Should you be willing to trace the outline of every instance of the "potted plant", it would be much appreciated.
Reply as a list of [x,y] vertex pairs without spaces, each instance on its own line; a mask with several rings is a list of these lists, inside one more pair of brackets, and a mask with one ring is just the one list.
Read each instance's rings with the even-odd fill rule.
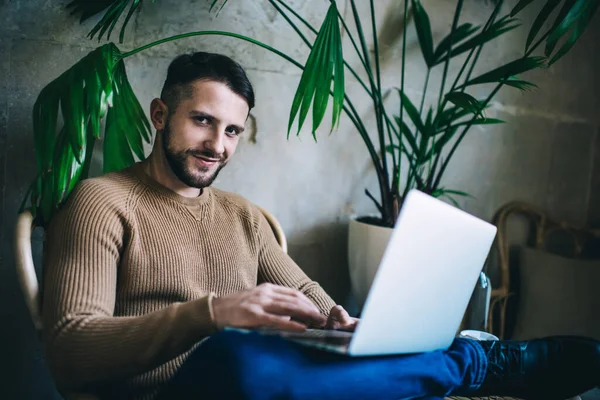
[[[517,75],[533,69],[549,67],[569,51],[586,28],[600,4],[599,0],[555,0],[545,3],[530,29],[523,56],[476,76],[474,71],[484,45],[519,27],[517,14],[538,0],[522,0],[506,15],[501,14],[504,1],[498,0],[485,25],[477,26],[460,21],[464,0],[457,0],[451,29],[442,40],[434,45],[429,16],[419,0],[405,0],[400,87],[394,88],[400,100],[400,110],[386,110],[382,84],[374,0],[370,0],[370,14],[361,16],[354,0],[350,0],[351,17],[345,20],[332,0],[321,25],[317,30],[283,0],[269,0],[311,50],[306,61],[302,62],[255,39],[225,31],[203,31],[186,33],[166,38],[127,52],[121,52],[113,42],[100,46],[43,89],[36,102],[33,113],[36,156],[38,173],[22,205],[32,210],[37,225],[45,226],[79,180],[87,176],[94,142],[104,134],[104,168],[106,172],[125,167],[144,157],[142,140],[150,141],[150,126],[128,82],[123,60],[136,53],[169,41],[192,36],[215,35],[229,36],[250,42],[282,57],[303,71],[290,111],[288,137],[294,130],[298,135],[312,109],[312,133],[316,140],[317,128],[322,124],[331,96],[332,100],[331,130],[335,129],[343,113],[349,118],[363,141],[375,169],[380,192],[375,195],[366,190],[366,194],[375,204],[379,214],[350,221],[349,251],[351,278],[359,306],[363,301],[407,192],[414,188],[456,203],[456,196],[468,196],[464,192],[446,188],[443,183],[444,173],[456,150],[472,126],[503,123],[498,119],[486,118],[484,112],[500,89],[505,86],[525,91],[536,86],[532,83],[519,79]],[[109,39],[121,15],[127,11],[120,33],[122,43],[127,23],[143,0],[115,0],[98,3],[87,0],[75,0],[69,5],[85,19],[104,10],[104,15],[88,36]],[[427,72],[422,99],[411,99],[405,92],[406,36],[410,8]],[[364,94],[373,104],[372,114],[377,122],[372,136],[351,97],[344,92],[347,73],[364,89]],[[343,57],[341,31],[345,31],[364,73],[365,79]],[[425,108],[429,77],[439,71],[442,79],[437,101]],[[472,86],[491,83],[496,85],[486,99],[477,99],[468,93]],[[462,65],[457,76],[449,77],[449,66],[460,56]],[[211,10],[221,9],[228,0],[213,0]],[[366,22],[371,26],[372,49],[367,44]],[[541,30],[554,10],[556,14],[548,30]],[[65,123],[58,127],[59,108]],[[533,55],[544,44],[543,55]],[[105,116],[106,124],[102,133],[100,122]],[[349,29],[350,23],[356,27],[356,34]]]

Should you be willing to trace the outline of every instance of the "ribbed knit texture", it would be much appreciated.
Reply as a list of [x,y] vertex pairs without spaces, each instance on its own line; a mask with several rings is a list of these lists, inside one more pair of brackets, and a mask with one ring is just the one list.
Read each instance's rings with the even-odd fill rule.
[[221,296],[252,288],[263,281],[298,289],[309,297],[326,316],[335,304],[316,282],[311,281],[278,245],[268,223],[257,208],[240,196],[209,188],[196,198],[183,197],[159,184],[144,173],[141,163],[128,169],[81,182],[48,228],[45,250],[43,306],[44,332],[47,360],[60,389],[68,391],[74,389],[110,393],[141,399],[154,397],[158,387],[173,376],[195,344],[215,330],[210,304],[211,296]]

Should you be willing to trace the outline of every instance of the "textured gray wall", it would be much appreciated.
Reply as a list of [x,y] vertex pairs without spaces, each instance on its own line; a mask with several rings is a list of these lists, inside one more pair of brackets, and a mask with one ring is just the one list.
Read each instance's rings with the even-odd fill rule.
[[[127,60],[128,75],[145,109],[160,90],[169,61],[180,52],[197,50],[216,51],[232,56],[246,67],[257,91],[255,144],[245,135],[230,166],[223,171],[215,186],[239,193],[272,211],[280,220],[290,239],[290,253],[311,277],[319,281],[340,303],[347,300],[348,280],[345,264],[347,220],[351,214],[375,211],[363,192],[365,187],[377,192],[372,168],[362,142],[347,119],[343,118],[340,129],[329,137],[324,128],[316,145],[304,131],[299,139],[285,140],[288,111],[300,71],[273,55],[233,39],[212,37],[188,39],[154,48]],[[600,65],[598,40],[600,28],[596,22],[572,52],[552,69],[524,75],[541,86],[536,92],[522,94],[514,89],[504,89],[487,115],[506,119],[507,125],[473,129],[455,156],[444,181],[444,186],[466,191],[477,197],[462,202],[467,210],[488,220],[503,203],[517,199],[534,203],[563,218],[582,224],[590,217],[600,219],[600,174],[598,140],[600,82],[597,75]],[[41,347],[28,318],[16,281],[11,246],[16,210],[35,171],[32,133],[31,110],[39,90],[98,44],[84,38],[97,19],[81,26],[63,8],[65,0],[3,0],[0,5],[0,206],[1,212],[0,319],[5,322],[0,334],[2,361],[0,398],[17,399],[51,398],[55,393],[43,362]],[[120,46],[124,51],[165,36],[195,30],[226,29],[256,37],[304,61],[307,49],[265,0],[243,1],[230,0],[218,18],[207,16],[209,0],[161,0],[154,3],[147,1],[129,26],[126,43]],[[384,88],[392,88],[400,85],[399,60],[401,42],[397,34],[399,2],[378,0],[378,20],[382,27]],[[487,48],[482,54],[481,71],[521,56],[526,33],[522,30]],[[413,29],[407,37],[410,61],[406,72],[410,96],[420,95],[425,70]],[[449,30],[455,2],[451,0],[425,0],[424,4],[431,13],[436,42]],[[292,0],[292,4],[317,27],[329,4],[324,0]],[[482,24],[492,8],[486,0],[467,0],[463,19]],[[361,114],[370,120],[371,105],[363,99],[355,100]],[[362,88],[350,81],[348,93],[356,98]],[[39,233],[34,237],[38,259],[41,241]],[[349,6],[342,0],[339,7],[349,16]],[[433,74],[432,89],[439,85],[439,74]],[[489,88],[482,87],[472,94],[484,96]],[[392,92],[388,103],[395,107],[397,100]],[[366,13],[368,2],[360,4]],[[351,50],[346,39],[346,55]]]
[[588,220],[590,225],[595,228],[600,228],[600,141],[598,131],[596,134],[596,139],[593,144],[593,150],[594,154],[593,159],[594,160],[593,165],[592,177],[590,185],[590,190],[588,214]]

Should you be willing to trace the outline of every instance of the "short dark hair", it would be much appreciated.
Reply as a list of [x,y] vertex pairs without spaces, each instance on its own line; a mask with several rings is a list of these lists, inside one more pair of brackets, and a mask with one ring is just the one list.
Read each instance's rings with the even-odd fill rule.
[[243,68],[235,61],[225,55],[203,52],[196,52],[189,54],[184,54],[175,58],[169,66],[167,76],[161,92],[161,98],[169,108],[169,114],[175,110],[181,100],[192,97],[192,88],[189,83],[199,80],[208,80],[223,83],[234,92],[245,99],[250,109],[254,108],[254,93],[253,88]]

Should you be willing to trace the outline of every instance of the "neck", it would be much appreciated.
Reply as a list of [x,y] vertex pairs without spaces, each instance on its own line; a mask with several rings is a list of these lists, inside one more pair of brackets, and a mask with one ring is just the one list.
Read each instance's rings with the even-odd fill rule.
[[184,197],[192,198],[200,196],[203,190],[188,186],[179,180],[170,167],[166,158],[161,150],[156,145],[148,158],[142,162],[144,172],[154,180],[176,193]]

